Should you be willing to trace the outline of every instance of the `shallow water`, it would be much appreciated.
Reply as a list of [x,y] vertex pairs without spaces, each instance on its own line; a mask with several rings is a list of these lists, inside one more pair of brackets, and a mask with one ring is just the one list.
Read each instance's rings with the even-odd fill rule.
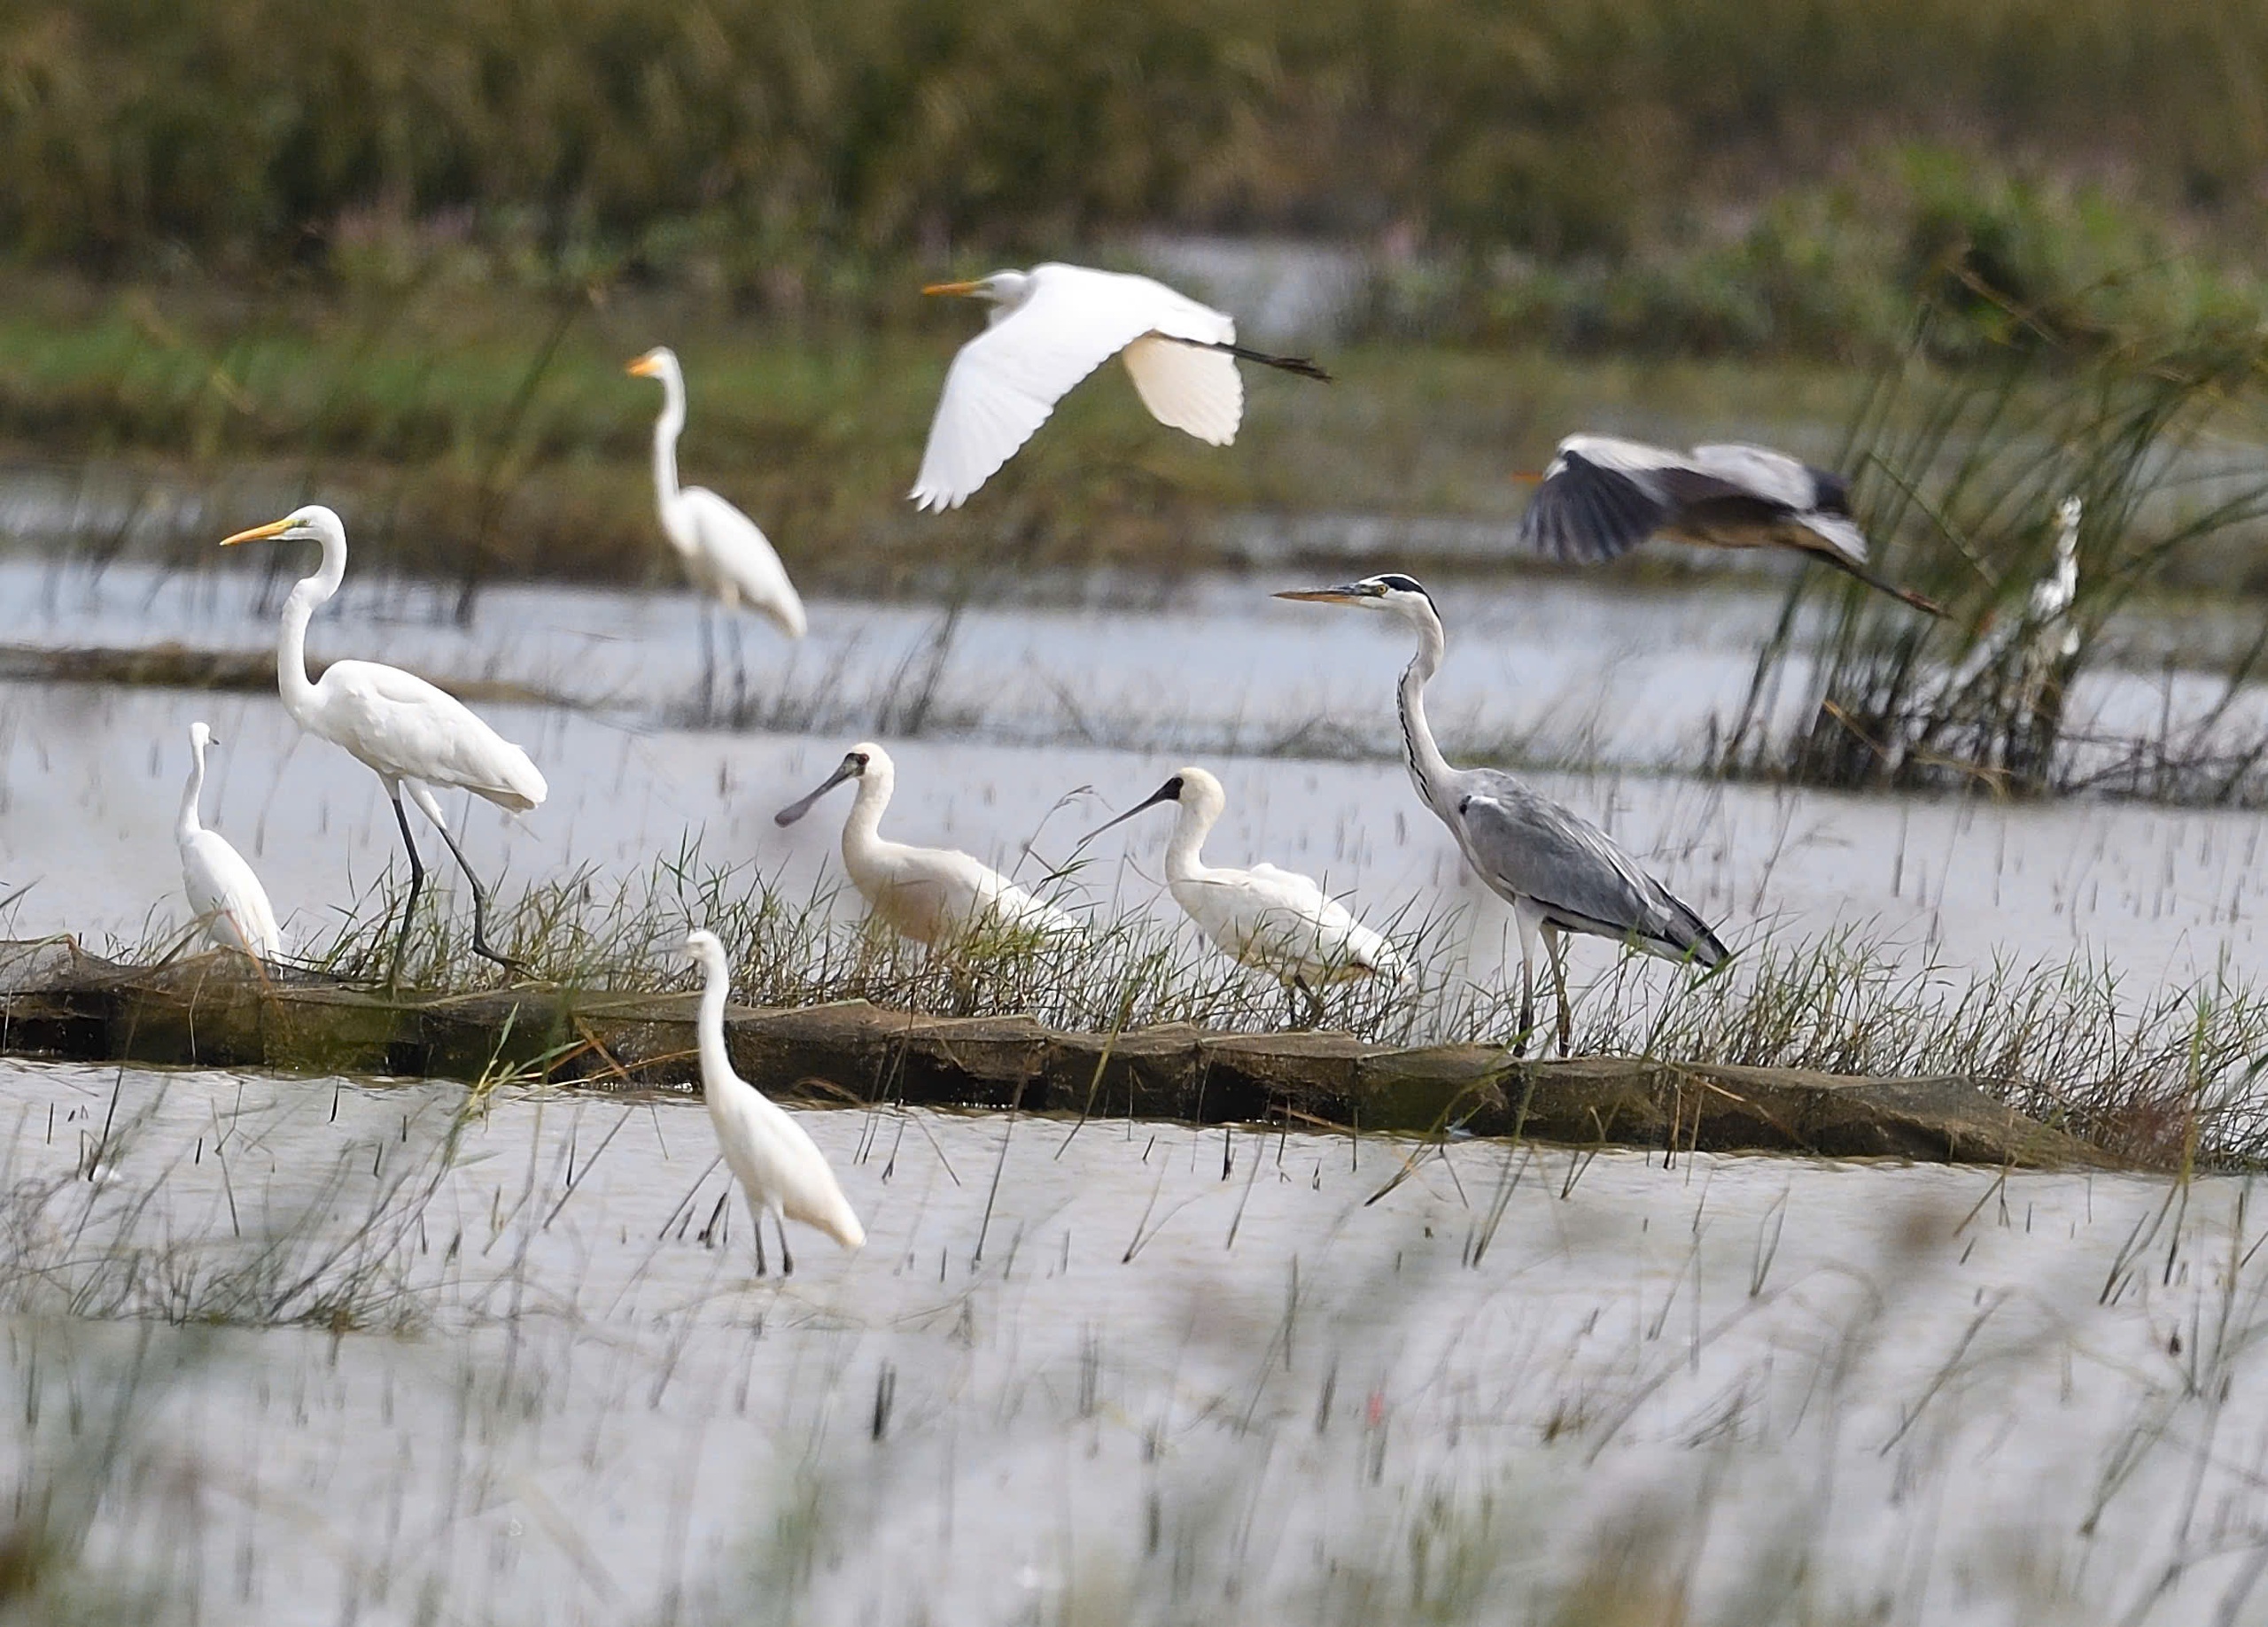
[[11,1464],[21,1484],[87,1488],[83,1593],[151,1600],[151,1619],[592,1621],[744,1619],[859,1621],[1526,1618],[1596,1562],[1633,1587],[1689,1577],[1695,1619],[1750,1620],[1790,1587],[1822,1619],[2007,1622],[2201,1621],[2256,1577],[2268,1544],[2267,1280],[2241,1182],[2060,1175],[1607,1153],[880,1111],[803,1112],[870,1229],[855,1257],[798,1230],[796,1276],[757,1281],[742,1213],[703,1243],[721,1184],[703,1112],[692,1102],[498,1093],[444,1151],[465,1097],[457,1088],[4,1065],[0,1096],[15,1121],[0,1257]]

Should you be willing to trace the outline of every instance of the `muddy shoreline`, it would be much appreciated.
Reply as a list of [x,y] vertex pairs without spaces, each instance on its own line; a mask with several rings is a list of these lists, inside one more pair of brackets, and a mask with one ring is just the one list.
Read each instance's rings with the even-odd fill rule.
[[[1628,1057],[1518,1062],[1495,1048],[1466,1044],[1394,1049],[1334,1034],[1228,1034],[1175,1024],[1110,1034],[1058,1032],[1025,1018],[936,1019],[857,1002],[787,1010],[731,1009],[726,1036],[736,1066],[766,1091],[790,1097],[1387,1132],[1523,1135],[1573,1145],[1783,1151],[2026,1166],[2114,1166],[2109,1154],[2005,1107],[1972,1081],[1957,1078],[1860,1079],[1790,1069],[1699,1065]],[[503,1077],[629,1090],[681,1086],[693,1077],[693,995],[607,995],[533,985],[461,995],[381,994],[290,976],[265,978],[238,957],[214,952],[144,967],[105,961],[66,939],[0,943],[0,1053],[82,1060],[489,1080]]]

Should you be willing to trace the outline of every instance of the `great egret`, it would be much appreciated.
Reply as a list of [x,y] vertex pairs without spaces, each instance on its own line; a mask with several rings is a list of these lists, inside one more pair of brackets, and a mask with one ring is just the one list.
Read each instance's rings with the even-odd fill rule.
[[1026,271],[1005,270],[972,281],[931,283],[923,293],[977,298],[990,305],[987,330],[962,345],[949,370],[911,498],[923,510],[959,507],[1030,438],[1064,394],[1111,356],[1120,353],[1145,406],[1158,421],[1217,446],[1231,443],[1240,422],[1244,391],[1234,360],[1240,359],[1327,382],[1329,376],[1307,360],[1267,354],[1236,345],[1233,320],[1150,278],[1051,262]]
[[824,1156],[796,1120],[738,1075],[731,1065],[725,1042],[724,1018],[731,974],[720,940],[706,930],[690,932],[681,951],[703,968],[704,979],[695,1027],[704,1101],[725,1160],[745,1194],[756,1232],[757,1275],[765,1274],[761,1220],[769,1214],[780,1234],[783,1275],[794,1270],[783,1220],[791,1217],[827,1234],[847,1250],[858,1250],[866,1241],[863,1228]]
[[1593,562],[1618,557],[1657,533],[1705,546],[1730,549],[1779,546],[1806,553],[1902,601],[1936,616],[1946,614],[1934,600],[1874,576],[1868,569],[1868,540],[1849,515],[1847,483],[1843,477],[1769,449],[1746,445],[1702,445],[1685,454],[1612,437],[1581,434],[1565,438],[1518,527],[1522,544],[1562,562]]
[[[661,526],[695,587],[732,612],[742,605],[769,618],[788,638],[801,639],[807,627],[804,608],[772,545],[756,523],[727,500],[707,488],[679,486],[675,448],[686,420],[686,392],[681,368],[672,350],[658,346],[626,365],[629,375],[659,380],[664,391],[664,406],[655,427],[653,464]],[[731,624],[736,668],[744,686],[736,623]],[[714,674],[714,650],[705,650],[704,673]],[[705,647],[711,639],[705,606],[702,628]]]
[[929,945],[951,941],[983,928],[1052,935],[1081,932],[1080,922],[964,852],[908,846],[880,837],[877,826],[894,789],[894,764],[880,745],[863,741],[847,753],[835,771],[812,793],[775,814],[775,824],[785,827],[801,819],[827,792],[846,780],[858,780],[856,797],[843,826],[841,847],[845,870],[874,913],[904,936]]
[[1151,797],[1101,825],[1080,844],[1160,803],[1175,803],[1179,810],[1164,863],[1169,889],[1177,903],[1215,945],[1238,962],[1269,973],[1309,1000],[1308,1026],[1321,1020],[1322,989],[1339,982],[1377,974],[1400,980],[1408,975],[1405,959],[1385,935],[1359,923],[1348,909],[1310,878],[1262,862],[1245,870],[1207,865],[1201,856],[1202,843],[1225,809],[1225,794],[1217,779],[1200,766],[1178,769]]
[[1446,634],[1430,595],[1415,579],[1399,573],[1389,573],[1326,589],[1279,593],[1275,597],[1386,610],[1408,623],[1418,635],[1418,651],[1399,681],[1398,696],[1406,763],[1422,802],[1446,825],[1482,882],[1513,906],[1521,946],[1521,1011],[1518,1047],[1523,1052],[1534,1023],[1533,953],[1539,934],[1544,941],[1557,996],[1558,1050],[1565,1056],[1572,1043],[1572,1022],[1558,934],[1578,932],[1617,940],[1650,953],[1713,967],[1727,958],[1728,950],[1696,912],[1643,872],[1607,834],[1577,814],[1536,794],[1508,772],[1451,768],[1438,748],[1425,716],[1424,690],[1446,655]]
[[463,788],[510,812],[524,812],[540,804],[548,792],[544,778],[521,748],[505,740],[457,700],[421,678],[389,665],[354,660],[335,662],[314,682],[307,678],[305,655],[306,631],[314,611],[335,594],[343,580],[347,549],[342,520],[329,507],[309,504],[276,521],[229,536],[221,546],[267,539],[320,541],[322,551],[321,569],[295,585],[283,608],[278,645],[278,688],[284,709],[304,730],[339,746],[377,774],[392,802],[411,867],[411,883],[392,959],[389,983],[397,981],[424,872],[400,798],[405,788],[440,833],[473,890],[475,952],[508,967],[516,964],[489,946],[485,934],[485,895],[456,842],[430,787]]
[[262,962],[281,953],[281,935],[270,901],[250,864],[222,835],[202,827],[198,812],[209,745],[217,745],[206,722],[195,720],[188,728],[193,761],[183,790],[176,826],[185,893],[206,936],[219,948],[235,949]]

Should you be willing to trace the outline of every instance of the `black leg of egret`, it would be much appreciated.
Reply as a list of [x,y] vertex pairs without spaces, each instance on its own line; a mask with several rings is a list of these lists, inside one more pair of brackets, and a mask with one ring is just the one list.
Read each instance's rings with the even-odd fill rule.
[[1563,1059],[1570,1055],[1572,1047],[1572,1014],[1565,979],[1562,934],[1556,928],[1547,925],[1541,929],[1556,992],[1558,1054]]
[[398,987],[407,941],[414,919],[415,910],[424,878],[424,871],[398,789],[390,791],[390,796],[410,864],[411,877],[408,897],[403,905],[386,982],[389,990]]
[[756,1275],[760,1278],[769,1274],[762,1227],[763,1211],[751,1205],[752,1225],[755,1239],[756,1260]]
[[713,721],[716,663],[712,623],[713,608],[711,600],[703,593],[699,612],[699,628],[702,655],[701,698],[698,722],[704,724]]
[[[516,971],[524,972],[528,969],[521,963],[493,949],[486,941],[485,926],[486,900],[482,887],[445,823],[437,822],[437,826],[472,891],[474,918],[473,948],[477,953],[493,962]],[[406,818],[403,828],[407,835]]]
[[742,725],[747,701],[747,682],[739,615],[727,610],[726,622],[734,663],[733,701],[730,721],[735,730]]
[[781,1253],[782,1261],[781,1273],[783,1277],[793,1275],[794,1267],[782,1214],[775,1213],[773,1217],[779,1235]]

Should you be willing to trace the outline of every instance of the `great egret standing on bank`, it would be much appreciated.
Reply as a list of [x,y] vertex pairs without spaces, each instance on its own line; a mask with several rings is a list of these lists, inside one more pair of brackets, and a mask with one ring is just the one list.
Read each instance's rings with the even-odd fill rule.
[[347,553],[343,523],[334,510],[310,504],[277,521],[229,536],[221,546],[268,539],[320,541],[322,567],[292,588],[282,612],[277,656],[279,692],[284,709],[303,729],[338,746],[375,771],[387,791],[409,859],[412,879],[392,958],[388,983],[397,980],[424,872],[400,798],[405,788],[441,835],[473,891],[475,952],[508,967],[517,964],[490,947],[485,934],[485,895],[454,837],[431,787],[463,788],[510,812],[524,812],[540,804],[548,792],[544,778],[521,748],[505,740],[457,700],[421,678],[385,664],[353,660],[333,662],[318,681],[307,677],[305,650],[307,629],[314,611],[335,594],[343,581]]
[[1930,599],[1876,577],[1868,568],[1868,540],[1849,515],[1847,483],[1842,476],[1767,448],[1744,445],[1704,445],[1682,453],[1612,437],[1581,434],[1563,439],[1516,531],[1521,544],[1561,562],[1596,562],[1620,556],[1658,533],[1705,546],[1729,549],[1780,546],[1807,554],[1913,607],[1942,617],[1946,610]]
[[1323,989],[1332,984],[1373,974],[1399,980],[1408,975],[1405,959],[1385,935],[1360,923],[1347,907],[1310,878],[1262,862],[1245,870],[1207,865],[1201,856],[1204,841],[1226,808],[1224,793],[1217,779],[1201,767],[1178,769],[1151,797],[1098,827],[1080,845],[1159,803],[1174,802],[1179,810],[1166,856],[1165,870],[1170,895],[1217,948],[1241,964],[1267,972],[1309,1000],[1308,1027],[1321,1019]]
[[206,936],[218,947],[237,950],[263,962],[281,953],[281,935],[270,901],[250,864],[223,836],[201,825],[199,809],[208,745],[216,744],[206,722],[195,721],[188,728],[193,761],[184,786],[176,826],[185,893]]
[[963,345],[949,369],[911,499],[922,509],[959,507],[1030,438],[1062,396],[1112,355],[1121,355],[1145,406],[1158,421],[1217,446],[1231,443],[1240,422],[1243,392],[1237,358],[1327,382],[1329,376],[1307,360],[1267,354],[1236,345],[1234,320],[1147,277],[1050,262],[1027,271],[1002,270],[978,280],[928,284],[924,294],[973,298],[990,305],[987,330]]
[[[653,466],[661,527],[696,588],[732,613],[742,605],[769,618],[788,639],[801,639],[807,627],[804,608],[773,546],[758,526],[729,501],[705,487],[680,487],[675,448],[686,420],[686,394],[682,369],[672,350],[657,346],[625,366],[629,375],[659,380],[665,398],[654,433]],[[713,683],[715,659],[707,605],[703,605],[704,690]],[[745,679],[737,622],[729,622],[735,663],[736,702],[745,695]]]
[[1056,934],[1082,931],[1076,918],[1038,898],[965,852],[913,847],[881,838],[877,826],[894,789],[894,764],[881,746],[865,741],[854,747],[828,778],[810,794],[775,814],[775,823],[783,827],[799,821],[823,795],[844,780],[858,780],[856,796],[842,832],[841,850],[846,872],[875,914],[903,935],[928,945],[947,942],[981,929]]
[[696,1035],[703,1096],[724,1158],[744,1193],[754,1224],[758,1276],[766,1274],[761,1222],[769,1214],[780,1236],[783,1275],[794,1273],[783,1219],[792,1218],[824,1232],[849,1251],[862,1248],[866,1235],[824,1155],[796,1120],[738,1075],[730,1064],[723,1025],[731,974],[720,940],[705,929],[689,933],[681,951],[703,968],[704,980],[697,1017]]
[[1572,1021],[1558,934],[1581,933],[1617,940],[1654,955],[1714,967],[1728,952],[1698,914],[1643,871],[1603,830],[1498,770],[1451,768],[1437,747],[1424,712],[1424,691],[1446,655],[1446,632],[1427,592],[1406,574],[1390,573],[1327,589],[1278,593],[1278,598],[1355,606],[1386,611],[1407,622],[1418,635],[1418,651],[1399,681],[1398,700],[1407,766],[1421,799],[1454,835],[1463,854],[1484,883],[1513,907],[1521,948],[1520,1051],[1534,1027],[1533,953],[1540,934],[1546,949],[1557,996],[1558,1047],[1564,1056],[1572,1043]]

